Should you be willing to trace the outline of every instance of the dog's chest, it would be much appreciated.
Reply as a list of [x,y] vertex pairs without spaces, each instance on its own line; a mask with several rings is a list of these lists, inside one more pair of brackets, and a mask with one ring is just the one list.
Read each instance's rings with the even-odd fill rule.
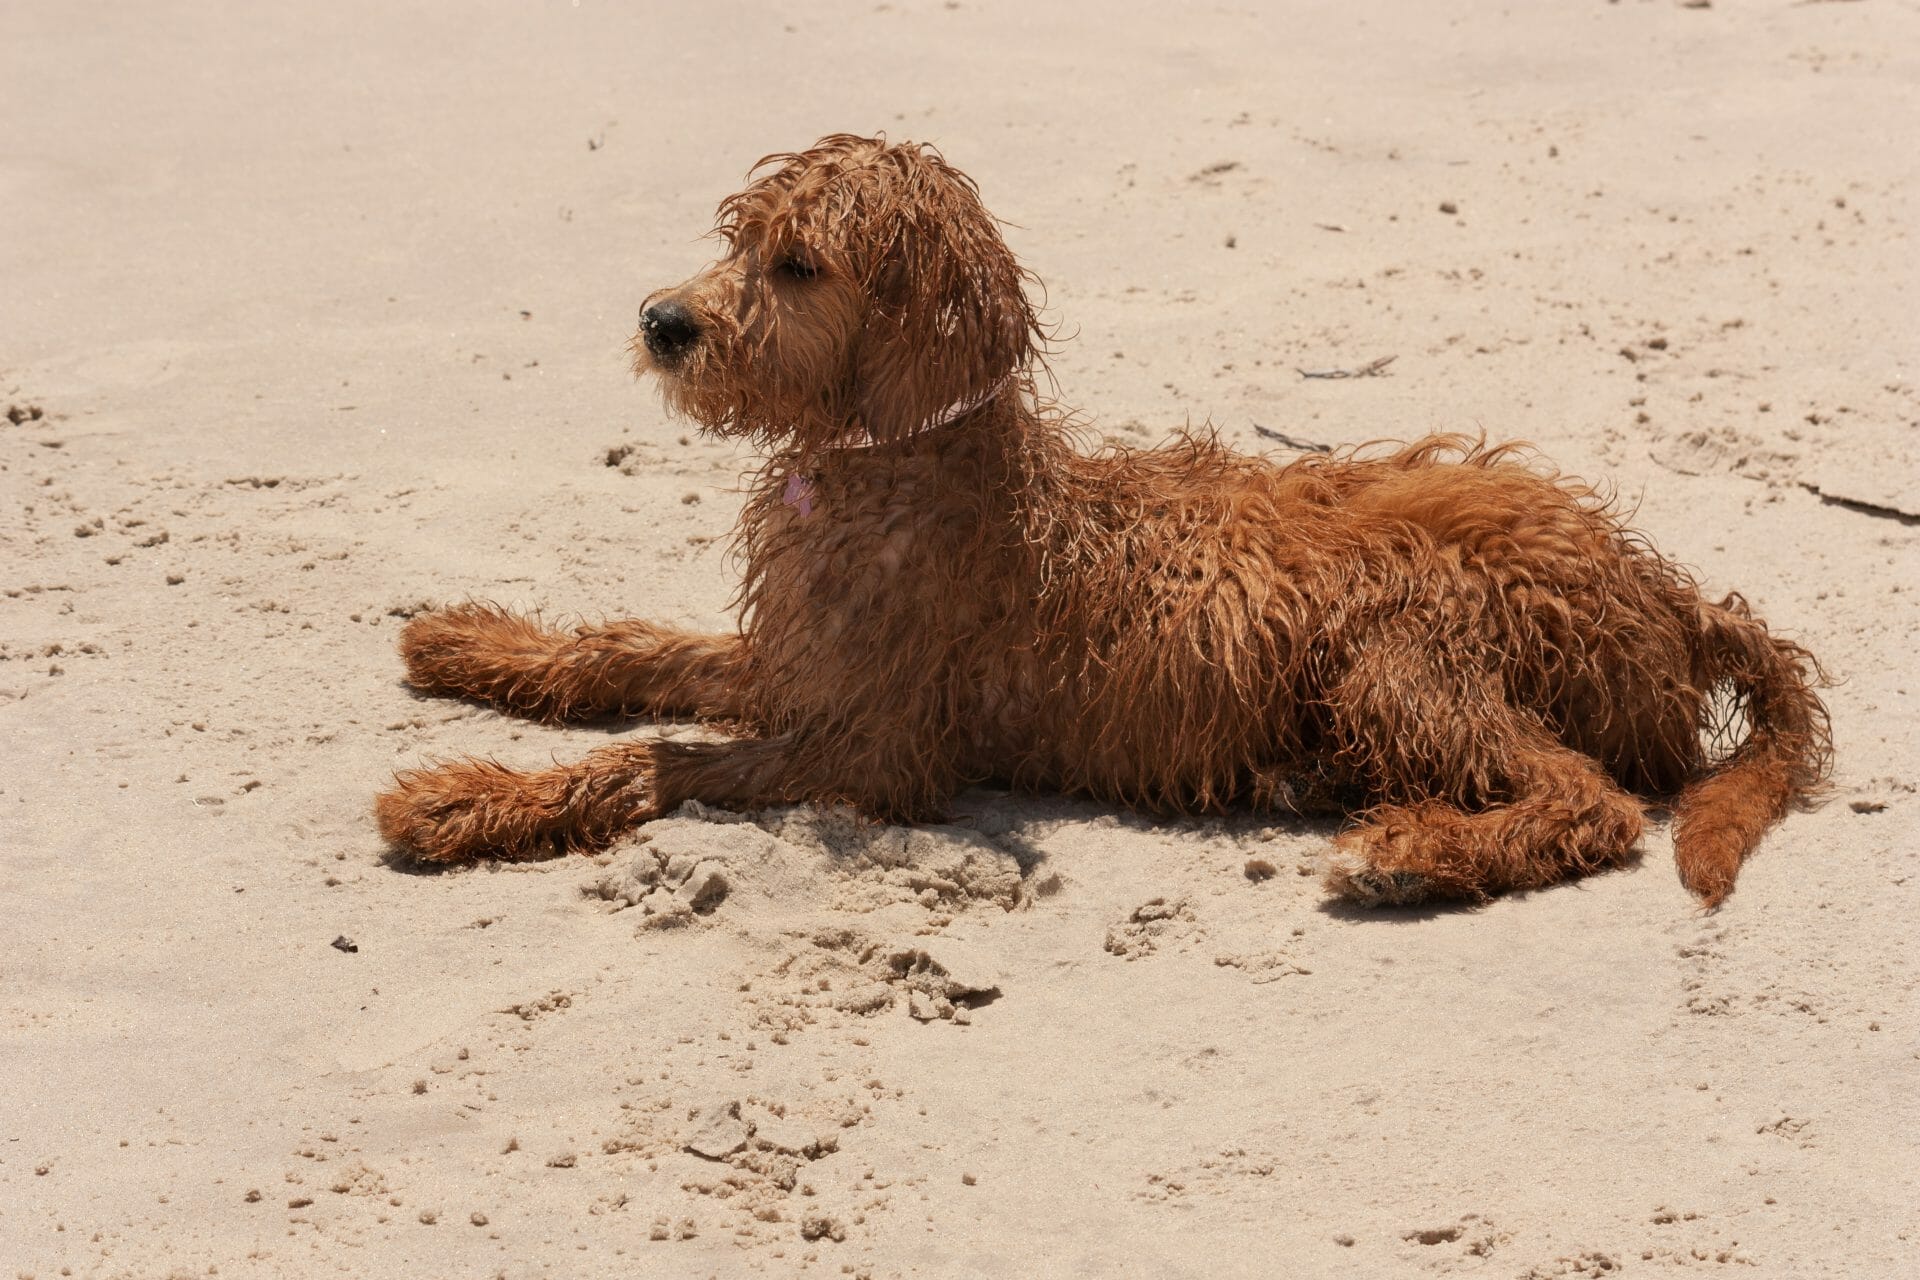
[[1016,712],[1020,689],[1033,687],[1032,591],[1022,587],[1024,559],[985,503],[944,493],[928,470],[904,467],[880,476],[811,476],[808,511],[780,496],[760,506],[765,529],[749,565],[749,644],[759,676],[777,687],[777,700],[786,705],[856,697],[863,705],[888,696],[938,703],[941,716],[966,715],[987,726]]

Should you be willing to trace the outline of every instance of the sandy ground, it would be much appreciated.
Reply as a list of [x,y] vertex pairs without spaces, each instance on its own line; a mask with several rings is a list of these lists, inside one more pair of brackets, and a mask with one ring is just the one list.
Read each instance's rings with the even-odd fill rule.
[[[0,48],[0,401],[0,659],[0,1274],[26,1276],[1413,1276],[1920,1275],[1915,644],[1920,615],[1919,247],[1920,11],[1912,2],[1304,3],[1280,7],[1002,2],[612,6],[8,4]],[[410,611],[471,595],[562,611],[723,624],[740,453],[670,423],[621,354],[640,296],[697,268],[712,207],[756,157],[841,129],[934,140],[977,179],[1072,337],[1054,363],[1063,397],[1135,443],[1205,419],[1245,449],[1275,448],[1254,425],[1333,443],[1454,428],[1533,440],[1570,470],[1611,481],[1659,543],[1830,664],[1839,754],[1834,798],[1773,834],[1722,911],[1702,916],[1677,884],[1661,827],[1636,868],[1472,911],[1361,914],[1330,904],[1312,873],[1325,824],[1153,823],[1080,801],[969,793],[952,828],[876,830],[810,811],[674,816],[603,857],[419,876],[385,862],[368,803],[393,768],[468,749],[531,764],[606,740],[409,694],[391,646]],[[1302,380],[1392,354],[1390,377]]]

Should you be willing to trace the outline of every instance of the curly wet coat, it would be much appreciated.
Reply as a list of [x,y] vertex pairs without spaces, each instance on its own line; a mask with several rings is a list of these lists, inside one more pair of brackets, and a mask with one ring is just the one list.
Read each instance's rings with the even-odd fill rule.
[[843,135],[760,162],[748,187],[719,206],[724,257],[693,279],[648,298],[633,346],[637,371],[658,378],[669,406],[717,435],[749,439],[765,454],[736,531],[743,576],[735,632],[697,636],[634,620],[562,631],[476,603],[414,618],[401,639],[412,684],[552,721],[615,716],[699,719],[727,730],[726,741],[628,741],[547,770],[523,773],[474,759],[403,773],[377,803],[381,830],[400,849],[437,862],[594,848],[691,798],[724,808],[842,802],[891,821],[938,820],[959,788],[982,781],[1086,794],[1159,814],[1336,808],[1355,815],[1328,859],[1329,886],[1364,903],[1477,898],[1569,879],[1627,859],[1644,827],[1642,797],[1671,799],[1681,880],[1707,905],[1720,902],[1762,832],[1822,782],[1830,750],[1815,661],[1754,618],[1738,595],[1714,603],[1586,485],[1558,477],[1522,449],[1446,437],[1277,465],[1189,435],[1162,449],[1082,451],[1073,419],[1036,392],[1044,340],[1020,268],[969,180],[926,147]]

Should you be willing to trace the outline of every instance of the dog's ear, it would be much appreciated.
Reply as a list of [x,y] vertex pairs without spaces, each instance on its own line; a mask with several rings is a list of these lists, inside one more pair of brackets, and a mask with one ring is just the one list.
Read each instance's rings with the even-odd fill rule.
[[891,147],[900,164],[882,168],[883,180],[865,196],[876,203],[865,246],[872,255],[863,274],[871,303],[854,359],[851,413],[855,423],[877,441],[900,440],[961,407],[983,400],[1030,362],[1035,353],[1035,314],[1023,288],[1024,274],[968,178],[922,148]]

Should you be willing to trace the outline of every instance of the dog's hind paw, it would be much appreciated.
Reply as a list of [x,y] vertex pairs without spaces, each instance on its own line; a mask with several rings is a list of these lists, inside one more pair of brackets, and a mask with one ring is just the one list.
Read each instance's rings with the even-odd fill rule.
[[1389,871],[1376,867],[1361,856],[1349,850],[1335,848],[1323,862],[1324,883],[1330,891],[1362,906],[1403,906],[1424,902],[1432,895],[1433,885],[1429,877],[1412,871]]

